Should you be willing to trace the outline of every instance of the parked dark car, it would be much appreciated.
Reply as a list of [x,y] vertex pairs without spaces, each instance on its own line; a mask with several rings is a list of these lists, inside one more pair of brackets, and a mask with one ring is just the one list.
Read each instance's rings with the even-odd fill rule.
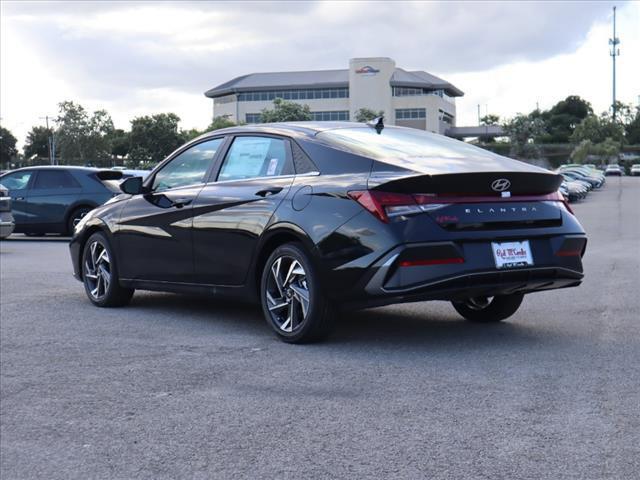
[[76,223],[92,209],[102,204],[119,192],[117,185],[110,185],[97,178],[98,169],[79,167],[46,166],[48,167],[27,167],[8,172],[0,176],[0,183],[8,189],[12,202],[12,209],[15,222],[15,232],[35,235],[49,233],[71,234]]
[[266,320],[280,338],[288,342],[312,341],[326,334],[337,310],[428,300],[449,300],[463,317],[478,322],[497,322],[514,314],[527,293],[580,285],[583,274],[581,258],[586,248],[586,234],[558,191],[562,176],[445,137],[413,129],[395,127],[377,128],[349,122],[258,125],[219,130],[198,138],[173,153],[144,180],[133,177],[120,184],[124,193],[83,217],[69,245],[74,272],[94,305],[105,307],[127,304],[136,289],[227,295],[239,299],[255,298],[261,303]]

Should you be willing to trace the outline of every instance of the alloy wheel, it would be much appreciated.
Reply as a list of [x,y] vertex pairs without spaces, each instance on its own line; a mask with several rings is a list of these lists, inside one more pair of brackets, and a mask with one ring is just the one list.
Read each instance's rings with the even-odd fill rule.
[[111,265],[108,252],[104,246],[99,241],[95,241],[90,244],[88,253],[85,259],[85,268],[84,277],[87,284],[90,295],[96,300],[102,299],[108,291],[112,276],[111,271]]
[[290,333],[300,328],[307,316],[310,305],[310,294],[308,286],[306,273],[300,261],[290,256],[279,256],[271,265],[267,280],[265,293],[268,310],[274,323],[281,331]]

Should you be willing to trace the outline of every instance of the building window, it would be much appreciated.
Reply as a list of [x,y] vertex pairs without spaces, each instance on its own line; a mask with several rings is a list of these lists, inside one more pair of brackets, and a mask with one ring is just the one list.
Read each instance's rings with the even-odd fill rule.
[[444,89],[430,89],[426,88],[404,87],[392,87],[392,95],[397,97],[406,96],[418,96],[431,95],[438,96],[451,103],[454,103],[454,97],[448,95]]
[[219,105],[229,103],[236,101],[236,95],[225,95],[227,96],[219,97],[214,99],[214,103],[215,105]]
[[395,109],[396,120],[405,120],[422,119],[426,119],[426,109],[422,108],[411,108],[407,109]]
[[349,121],[349,111],[319,111],[317,112],[311,112],[313,122],[314,121]]
[[424,88],[404,87],[392,87],[392,96],[420,96],[428,94],[428,90]]
[[250,124],[261,123],[261,114],[259,113],[246,113],[245,118],[246,123]]
[[441,121],[448,124],[449,125],[453,125],[454,121],[454,116],[440,109],[439,112],[439,117]]
[[276,98],[282,98],[286,100],[324,99],[331,98],[349,98],[349,88],[327,88],[325,89],[295,89],[272,91],[242,92],[237,95],[238,101],[242,102],[253,101],[272,101]]

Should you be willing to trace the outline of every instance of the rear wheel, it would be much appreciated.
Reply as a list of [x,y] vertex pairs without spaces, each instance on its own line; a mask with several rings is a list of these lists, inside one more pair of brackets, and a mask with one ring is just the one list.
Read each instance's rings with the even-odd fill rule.
[[121,287],[118,281],[118,275],[117,262],[106,237],[102,232],[96,232],[86,242],[82,257],[82,273],[85,290],[91,302],[100,307],[114,307],[126,305],[130,300],[135,290]]
[[279,247],[271,254],[264,266],[260,287],[261,304],[267,322],[280,339],[289,343],[308,343],[322,339],[329,333],[333,320],[334,314],[324,296],[318,275],[307,253],[298,244],[290,243]]
[[452,302],[456,311],[466,319],[470,321],[482,323],[491,323],[501,321],[513,315],[519,308],[523,300],[524,294],[513,294],[490,297],[474,297],[461,302]]

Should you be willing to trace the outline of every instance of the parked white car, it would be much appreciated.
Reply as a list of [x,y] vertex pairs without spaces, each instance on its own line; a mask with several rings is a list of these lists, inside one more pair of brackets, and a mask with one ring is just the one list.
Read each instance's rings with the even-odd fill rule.
[[11,199],[8,190],[0,184],[0,239],[7,238],[13,231],[15,227],[15,224],[11,209]]

